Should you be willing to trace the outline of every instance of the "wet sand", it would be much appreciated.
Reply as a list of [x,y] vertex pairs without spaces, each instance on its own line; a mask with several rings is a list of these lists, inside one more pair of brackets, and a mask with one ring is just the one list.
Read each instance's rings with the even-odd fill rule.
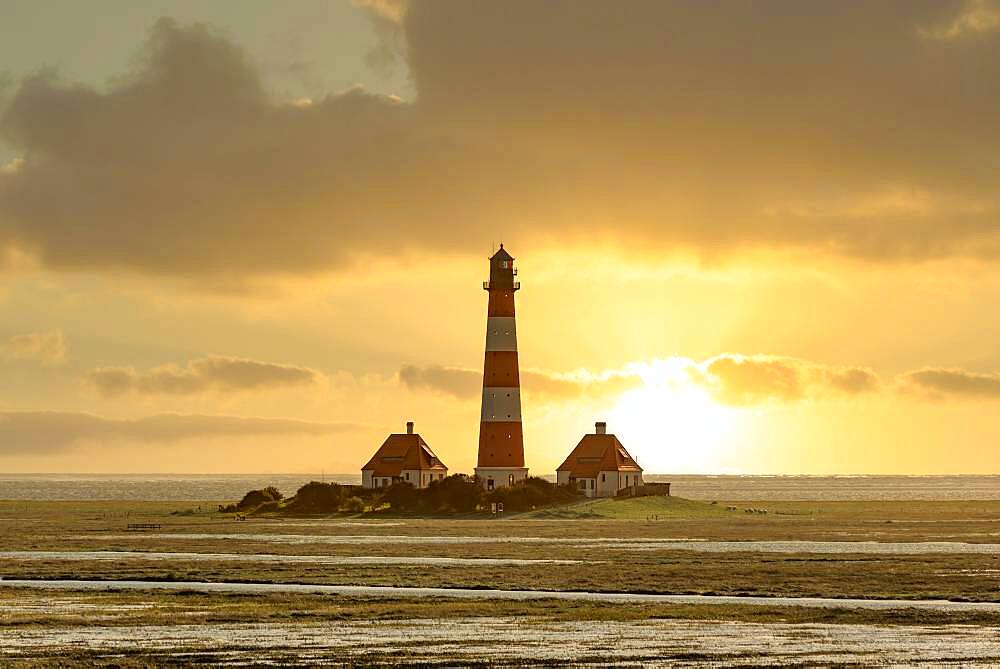
[[81,627],[0,630],[0,658],[79,656],[101,657],[140,650],[145,657],[184,662],[204,660],[225,664],[272,662],[287,664],[307,664],[330,660],[434,662],[639,662],[647,666],[713,662],[742,666],[821,664],[993,663],[1000,659],[1000,628],[952,626],[801,625],[712,621],[576,621],[527,626],[518,618],[477,618],[443,620],[410,620],[257,625],[235,624]]
[[172,560],[222,562],[304,563],[309,564],[348,565],[440,566],[498,566],[561,565],[577,564],[594,561],[551,559],[488,558],[420,557],[293,555],[237,553],[160,552],[128,551],[0,551],[0,559],[71,561]]
[[332,585],[293,583],[247,583],[225,582],[94,580],[0,579],[0,588],[53,589],[85,591],[90,590],[162,590],[216,593],[270,594],[275,593],[301,593],[384,598],[415,598],[430,597],[487,600],[531,600],[546,599],[607,602],[676,604],[692,605],[703,604],[726,604],[750,606],[801,606],[814,608],[883,610],[904,609],[917,609],[942,612],[1000,612],[1000,602],[965,602],[945,600],[893,599],[848,599],[809,597],[780,597],[623,593],[566,591],[518,590]]
[[188,540],[247,541],[282,544],[326,544],[349,545],[381,544],[426,545],[515,544],[538,544],[561,545],[579,549],[620,547],[625,550],[681,550],[711,553],[744,552],[773,553],[863,554],[907,555],[924,554],[969,554],[1000,555],[1000,543],[940,542],[818,541],[797,540],[775,541],[722,541],[644,537],[604,537],[583,539],[566,537],[499,536],[358,535],[238,533],[135,533],[131,534],[99,534],[73,537],[79,539],[113,541],[171,540],[176,541]]

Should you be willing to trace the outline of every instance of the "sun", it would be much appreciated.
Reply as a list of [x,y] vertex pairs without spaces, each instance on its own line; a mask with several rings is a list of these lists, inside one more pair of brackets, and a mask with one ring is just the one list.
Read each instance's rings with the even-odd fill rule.
[[692,383],[684,368],[688,361],[672,359],[642,365],[634,370],[643,380],[643,386],[624,392],[610,413],[610,431],[614,431],[647,473],[735,473],[737,468],[730,458],[738,447],[738,412],[715,402],[705,389]]

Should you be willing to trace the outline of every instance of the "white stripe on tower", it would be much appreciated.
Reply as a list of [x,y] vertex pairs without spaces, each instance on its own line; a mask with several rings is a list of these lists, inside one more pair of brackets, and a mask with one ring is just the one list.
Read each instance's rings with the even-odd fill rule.
[[514,317],[498,316],[493,316],[487,318],[486,351],[517,351],[516,326],[516,321]]
[[481,422],[498,422],[521,421],[520,391],[519,387],[484,387],[483,392]]

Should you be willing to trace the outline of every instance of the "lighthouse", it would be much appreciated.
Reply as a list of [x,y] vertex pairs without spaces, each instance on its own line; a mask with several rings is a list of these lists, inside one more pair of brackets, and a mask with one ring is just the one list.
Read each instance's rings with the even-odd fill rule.
[[488,304],[482,403],[477,466],[474,472],[486,490],[511,485],[527,477],[528,473],[524,458],[514,294],[521,286],[514,279],[516,272],[513,266],[514,259],[501,244],[499,249],[490,259],[490,279],[482,285],[488,293]]

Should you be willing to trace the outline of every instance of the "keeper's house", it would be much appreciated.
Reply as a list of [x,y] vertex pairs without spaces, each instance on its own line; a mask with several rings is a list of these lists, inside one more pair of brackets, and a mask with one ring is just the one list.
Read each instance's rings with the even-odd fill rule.
[[615,435],[606,433],[606,422],[596,422],[595,433],[585,435],[556,472],[558,484],[572,484],[589,497],[614,497],[623,489],[642,485],[642,469],[630,455]]
[[432,480],[444,479],[448,474],[448,469],[434,453],[420,435],[414,432],[414,422],[406,422],[407,430],[405,434],[395,433],[389,436],[366,465],[362,469],[362,487],[367,488],[377,488],[388,487],[397,482],[408,482],[416,488],[426,488]]

